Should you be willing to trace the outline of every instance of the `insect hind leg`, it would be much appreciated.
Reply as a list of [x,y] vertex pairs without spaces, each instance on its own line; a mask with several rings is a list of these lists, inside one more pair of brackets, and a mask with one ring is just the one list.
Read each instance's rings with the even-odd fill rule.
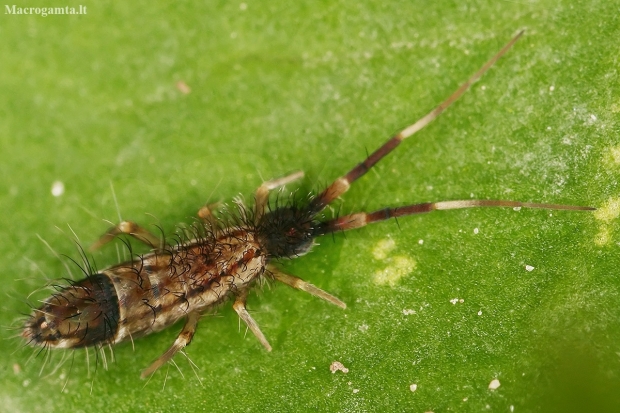
[[218,225],[218,219],[213,215],[213,210],[221,205],[221,202],[216,202],[214,203],[208,204],[199,209],[197,214],[200,219],[206,224],[210,226],[211,228],[216,229]]
[[193,312],[188,314],[185,324],[172,346],[141,373],[141,378],[145,378],[152,374],[166,363],[172,359],[174,355],[188,345],[189,345],[195,333],[200,314],[197,312]]
[[129,235],[141,242],[145,243],[153,249],[162,248],[164,241],[146,229],[131,221],[124,221],[119,224],[111,228],[96,241],[89,249],[91,251],[97,250],[117,237],[121,235]]

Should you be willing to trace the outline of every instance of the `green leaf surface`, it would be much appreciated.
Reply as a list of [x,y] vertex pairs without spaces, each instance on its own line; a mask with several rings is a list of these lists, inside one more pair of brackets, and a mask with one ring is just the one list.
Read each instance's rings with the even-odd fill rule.
[[[87,15],[66,16],[0,14],[0,188],[0,276],[5,294],[1,304],[0,411],[5,412],[206,412],[393,411],[432,412],[615,411],[620,405],[620,312],[618,264],[620,194],[619,69],[620,8],[613,2],[378,1],[136,2],[85,2]],[[349,305],[345,311],[282,285],[267,285],[249,298],[249,309],[274,347],[270,354],[240,324],[229,303],[203,318],[187,354],[199,369],[195,371],[182,354],[147,381],[139,380],[140,371],[170,346],[181,326],[125,344],[106,350],[107,368],[94,350],[38,352],[19,341],[23,315],[48,292],[35,292],[49,279],[82,278],[81,270],[68,258],[81,262],[77,243],[87,247],[121,216],[171,233],[207,202],[230,201],[240,193],[248,200],[261,181],[302,169],[306,174],[299,191],[317,191],[356,164],[393,134],[433,109],[522,28],[526,35],[461,100],[359,180],[334,208],[342,214],[421,202],[478,198],[590,205],[600,208],[596,213],[496,208],[444,211],[390,221],[320,239],[313,252],[280,267],[338,296]],[[120,243],[92,254],[98,269],[115,264],[126,249]],[[329,372],[333,361],[340,361],[349,371]],[[64,194],[52,196],[53,182],[64,184]],[[49,7],[55,5],[36,2],[16,7]],[[183,94],[180,81],[192,90]],[[494,379],[501,387],[488,389]]]

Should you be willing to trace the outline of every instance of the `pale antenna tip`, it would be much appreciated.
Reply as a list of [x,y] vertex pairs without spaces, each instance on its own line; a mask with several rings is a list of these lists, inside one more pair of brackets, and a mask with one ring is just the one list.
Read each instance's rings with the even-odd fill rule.
[[515,42],[524,34],[525,30],[526,29],[520,29],[522,30],[518,31],[516,35],[514,36],[512,41]]

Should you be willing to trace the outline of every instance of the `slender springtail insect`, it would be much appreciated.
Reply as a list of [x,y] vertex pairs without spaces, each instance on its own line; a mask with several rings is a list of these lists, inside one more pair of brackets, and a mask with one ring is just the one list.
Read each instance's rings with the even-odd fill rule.
[[125,221],[112,228],[95,243],[95,249],[124,233],[152,246],[152,251],[129,261],[98,271],[93,271],[83,279],[62,287],[32,312],[23,329],[22,336],[32,346],[69,349],[92,346],[100,348],[157,332],[184,318],[186,322],[174,343],[141,374],[143,378],[151,375],[191,342],[202,314],[228,299],[234,299],[233,308],[264,347],[270,352],[271,346],[246,307],[248,292],[262,279],[275,280],[304,291],[344,309],[345,303],[314,285],[281,271],[274,262],[283,258],[296,258],[309,252],[313,247],[315,238],[339,231],[346,231],[394,218],[434,211],[479,207],[517,207],[580,211],[595,210],[591,207],[501,200],[462,200],[433,202],[386,208],[369,213],[359,212],[328,219],[321,212],[404,140],[425,127],[453,103],[501,57],[510,49],[524,32],[520,32],[442,103],[426,115],[387,141],[362,162],[337,179],[319,194],[310,194],[302,200],[291,200],[286,203],[269,204],[269,192],[303,177],[303,172],[299,172],[263,183],[256,191],[254,207],[248,207],[236,200],[236,211],[226,219],[217,219],[207,205],[198,212],[200,220],[194,227],[195,234],[168,246],[154,234],[132,222]]

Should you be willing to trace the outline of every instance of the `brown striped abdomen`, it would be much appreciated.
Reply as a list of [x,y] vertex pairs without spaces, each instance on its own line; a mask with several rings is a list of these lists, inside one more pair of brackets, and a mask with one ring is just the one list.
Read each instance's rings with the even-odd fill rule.
[[239,230],[214,239],[193,241],[165,251],[149,253],[135,260],[111,267],[64,288],[45,301],[42,307],[34,311],[27,323],[23,335],[31,344],[65,348],[83,347],[122,341],[143,336],[171,325],[183,318],[192,311],[204,312],[255,281],[264,271],[266,259],[252,233],[244,230]]

